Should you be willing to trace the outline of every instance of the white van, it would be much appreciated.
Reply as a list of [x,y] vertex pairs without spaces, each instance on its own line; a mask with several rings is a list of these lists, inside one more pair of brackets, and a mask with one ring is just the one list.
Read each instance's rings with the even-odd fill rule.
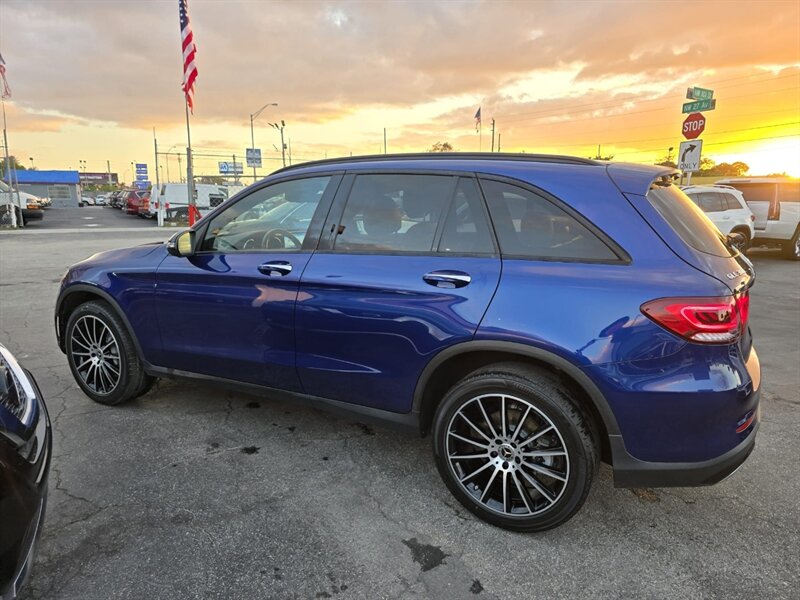
[[[186,183],[163,183],[157,193],[155,187],[151,193],[147,216],[149,218],[155,218],[162,203],[164,203],[170,212],[176,209],[188,207],[188,192]],[[196,207],[203,214],[227,200],[228,195],[225,187],[211,184],[195,184]]]
[[752,244],[754,246],[763,245],[780,247],[787,259],[800,260],[800,180],[786,177],[726,178],[717,182],[734,188],[742,192],[747,203],[755,216],[755,234]]

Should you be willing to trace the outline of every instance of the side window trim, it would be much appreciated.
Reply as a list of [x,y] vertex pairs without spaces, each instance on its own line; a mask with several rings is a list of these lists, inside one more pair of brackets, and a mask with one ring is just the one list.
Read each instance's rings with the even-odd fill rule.
[[[508,184],[538,195],[566,213],[593,234],[617,256],[617,260],[578,258],[543,256],[539,257],[520,255],[501,254],[502,258],[548,262],[565,262],[595,264],[622,264],[627,265],[633,263],[630,255],[615,241],[602,230],[580,213],[552,194],[528,182],[513,178],[484,173],[477,173],[477,179],[481,195],[488,210],[488,203],[482,181],[493,181]],[[495,223],[491,216],[491,211],[488,211],[492,229],[495,236],[497,235]]]
[[[283,183],[300,180],[319,177],[329,177],[330,180],[326,189],[322,196],[309,225],[301,249],[284,249],[283,251],[296,253],[312,251],[316,249],[321,236],[321,231],[313,229],[319,227],[322,220],[317,218],[321,213],[328,214],[343,177],[343,171],[329,172],[325,171],[302,174],[271,180],[265,180],[246,193],[239,192],[234,202],[224,202],[209,213],[200,221],[201,226],[196,228],[198,255],[221,254],[225,253],[218,250],[200,250],[203,246],[209,225],[217,215],[265,188]],[[259,253],[271,252],[270,250],[260,249],[252,250],[237,250],[236,254]],[[313,239],[313,247],[306,247],[306,241],[309,237]]]

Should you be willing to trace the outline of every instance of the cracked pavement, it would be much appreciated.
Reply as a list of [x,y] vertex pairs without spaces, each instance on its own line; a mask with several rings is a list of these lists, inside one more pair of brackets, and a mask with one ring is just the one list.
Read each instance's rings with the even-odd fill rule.
[[[34,569],[22,599],[221,598],[682,598],[787,598],[800,596],[797,541],[800,537],[798,458],[800,450],[800,264],[782,261],[775,252],[757,250],[751,253],[759,275],[752,297],[752,326],[763,369],[762,424],[756,450],[735,476],[709,488],[636,490],[613,489],[610,468],[603,466],[583,510],[562,528],[541,534],[513,534],[479,522],[450,496],[435,470],[429,441],[313,410],[194,382],[162,380],[143,398],[118,408],[94,404],[80,392],[54,339],[52,313],[59,280],[68,265],[100,250],[164,239],[172,230],[63,232],[53,229],[44,234],[0,235],[0,334],[3,342],[38,379],[54,423],[54,454],[47,519]],[[119,214],[121,227],[130,220]]]

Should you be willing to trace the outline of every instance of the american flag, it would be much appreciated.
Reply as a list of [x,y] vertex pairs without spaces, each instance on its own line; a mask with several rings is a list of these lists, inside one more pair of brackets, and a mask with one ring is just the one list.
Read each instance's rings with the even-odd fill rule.
[[476,132],[480,130],[479,129],[481,124],[481,107],[479,107],[476,113],[474,119],[475,117]]
[[180,24],[181,29],[183,60],[184,61],[182,89],[183,89],[189,109],[193,112],[193,103],[194,85],[198,73],[195,63],[196,47],[193,40],[193,33],[191,28],[188,10],[188,0],[179,0]]
[[11,91],[6,78],[6,73],[5,62],[0,53],[0,78],[2,86],[2,98],[6,99],[11,97]]

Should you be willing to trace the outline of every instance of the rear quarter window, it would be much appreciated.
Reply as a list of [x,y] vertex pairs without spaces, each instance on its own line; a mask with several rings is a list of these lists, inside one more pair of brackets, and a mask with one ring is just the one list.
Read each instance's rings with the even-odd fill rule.
[[793,181],[778,184],[778,198],[779,202],[792,202],[796,203],[800,202],[800,181]]
[[662,187],[654,186],[647,194],[648,200],[676,233],[686,244],[699,251],[716,256],[729,257],[733,255],[730,249],[726,245],[720,232],[699,207],[680,190],[676,186]]

